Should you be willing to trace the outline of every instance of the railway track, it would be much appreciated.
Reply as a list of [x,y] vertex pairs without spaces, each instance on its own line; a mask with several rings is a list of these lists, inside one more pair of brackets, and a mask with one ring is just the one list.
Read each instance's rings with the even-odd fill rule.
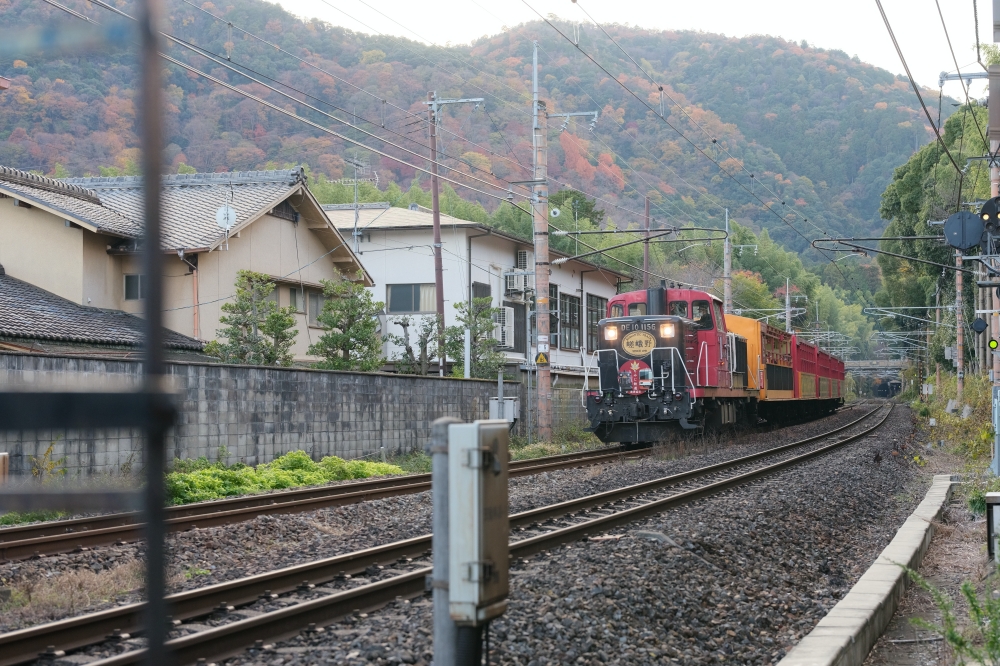
[[[263,644],[296,635],[308,626],[311,630],[345,616],[422,594],[431,568],[426,565],[432,538],[427,535],[168,596],[174,623],[213,616],[215,621],[234,620],[218,626],[179,624],[168,644],[179,663],[194,663],[199,659],[215,660],[250,649],[264,649]],[[717,464],[512,515],[510,521],[512,536],[510,558],[521,558],[741,485],[816,457],[867,436],[883,424],[895,405],[879,406],[850,423],[823,434]],[[137,603],[0,635],[0,666],[9,666],[57,656],[59,652],[102,643],[110,637],[140,630],[144,604]],[[92,663],[96,666],[121,666],[141,663],[145,653],[139,644],[127,652]],[[876,423],[851,435],[837,436],[881,411],[885,412]],[[265,608],[282,593],[292,605],[262,613],[250,607]],[[351,576],[358,574],[389,577],[366,584]]]
[[[304,512],[317,509],[428,491],[431,486],[431,474],[414,474],[327,486],[303,488],[272,493],[167,507],[167,532],[178,532],[198,528],[214,527],[246,521],[262,515]],[[138,511],[48,522],[0,529],[0,561],[13,561],[41,555],[50,555],[141,539],[144,526]],[[649,450],[624,451],[617,446],[510,463],[510,475],[514,477],[615,461],[623,456],[631,458],[649,455]]]

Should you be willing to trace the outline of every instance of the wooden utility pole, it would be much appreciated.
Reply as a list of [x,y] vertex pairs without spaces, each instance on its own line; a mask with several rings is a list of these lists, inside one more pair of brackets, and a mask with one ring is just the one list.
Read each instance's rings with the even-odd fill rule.
[[[963,278],[961,270],[956,270],[956,292],[955,311],[957,332],[956,333],[957,377],[957,392],[956,399],[960,407],[963,399],[964,377],[964,344],[963,335],[964,317],[963,296],[962,292],[963,288]],[[961,269],[962,265],[962,255],[960,250],[956,250],[955,260],[957,268]]]
[[643,246],[643,289],[649,289],[649,247],[650,225],[650,207],[649,196],[644,197],[645,203],[644,230],[645,240]]
[[537,373],[537,420],[539,441],[552,441],[552,394],[550,368],[548,364],[550,324],[549,281],[550,268],[549,253],[547,168],[547,111],[545,103],[538,100],[538,77],[537,54],[538,44],[534,41],[532,83],[533,101],[533,217],[535,268],[535,304],[538,359],[544,355],[545,363],[536,363]]
[[[438,112],[442,106],[447,104],[476,103],[476,108],[485,98],[438,99],[433,91],[428,93],[427,101],[429,116],[432,183],[432,208],[436,296],[436,309],[438,321],[438,341],[439,377],[445,374],[446,358],[444,349],[445,339],[444,329],[445,325],[443,278],[442,244],[440,230],[439,187],[437,153],[437,135],[436,126],[439,121]],[[472,318],[472,300],[470,291],[468,317]],[[470,376],[470,369],[466,368],[466,377]],[[469,268],[471,276],[471,255]],[[354,184],[357,189],[357,176]],[[468,286],[471,290],[471,278]]]
[[444,376],[446,361],[444,329],[445,325],[442,249],[440,226],[439,190],[437,152],[436,142],[437,138],[436,128],[437,120],[436,92],[428,92],[428,99],[429,105],[430,143],[432,206],[433,234],[433,247],[435,274],[436,300],[436,310],[438,322],[438,342],[439,376]]
[[727,314],[733,312],[732,283],[732,245],[729,236],[728,208],[725,211],[725,222],[727,235],[724,244],[724,309]]

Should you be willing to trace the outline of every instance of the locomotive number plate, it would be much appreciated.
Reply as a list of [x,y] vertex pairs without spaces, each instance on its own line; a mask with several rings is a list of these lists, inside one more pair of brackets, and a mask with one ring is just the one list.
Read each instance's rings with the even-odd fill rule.
[[627,354],[635,357],[646,356],[653,350],[656,345],[656,340],[654,336],[647,332],[643,331],[634,331],[624,336],[621,343],[623,351]]

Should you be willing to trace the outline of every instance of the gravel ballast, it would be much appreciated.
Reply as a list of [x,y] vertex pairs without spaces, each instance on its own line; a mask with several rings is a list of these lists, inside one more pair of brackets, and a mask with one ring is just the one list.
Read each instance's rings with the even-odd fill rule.
[[[828,455],[746,486],[674,510],[591,540],[567,545],[516,564],[512,571],[510,609],[491,626],[492,663],[532,666],[547,664],[734,663],[773,664],[845,594],[885,546],[926,489],[930,479],[908,460],[913,456],[911,415],[909,409],[898,406],[876,437],[869,437]],[[227,666],[250,664],[428,664],[431,658],[431,618],[429,596],[407,602],[398,602],[378,612],[338,622],[322,634],[308,633],[268,649],[228,660]]]
[[[240,524],[176,534],[169,538],[169,559],[172,563],[171,590],[189,589],[428,533],[430,522],[430,495],[426,493],[292,515],[262,517]],[[515,512],[634,483],[734,457],[818,433],[858,418],[866,409],[848,410],[822,421],[768,433],[756,433],[742,437],[740,444],[708,453],[671,460],[650,458],[619,464],[566,470],[511,480],[511,507]],[[58,577],[61,572],[85,569],[97,572],[109,570],[142,554],[140,545],[123,545],[0,566],[0,578],[10,581]],[[6,612],[0,626],[4,631],[68,615],[55,613],[42,617]],[[112,599],[87,605],[90,610],[139,599],[137,591],[126,591]]]

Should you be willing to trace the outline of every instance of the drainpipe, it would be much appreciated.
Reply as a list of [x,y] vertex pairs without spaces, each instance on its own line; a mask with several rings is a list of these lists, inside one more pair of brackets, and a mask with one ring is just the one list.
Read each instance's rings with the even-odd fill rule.
[[178,257],[191,268],[193,296],[193,337],[200,340],[199,303],[198,272],[198,254],[191,255],[190,259],[186,258],[184,249],[178,249],[177,252]]
[[587,340],[587,314],[586,295],[584,289],[584,280],[583,275],[588,272],[599,272],[600,269],[588,269],[580,271],[581,312],[579,314],[580,318],[581,341],[580,348],[581,360],[581,364],[584,368],[585,380],[587,376],[585,357],[588,350],[586,342]]

